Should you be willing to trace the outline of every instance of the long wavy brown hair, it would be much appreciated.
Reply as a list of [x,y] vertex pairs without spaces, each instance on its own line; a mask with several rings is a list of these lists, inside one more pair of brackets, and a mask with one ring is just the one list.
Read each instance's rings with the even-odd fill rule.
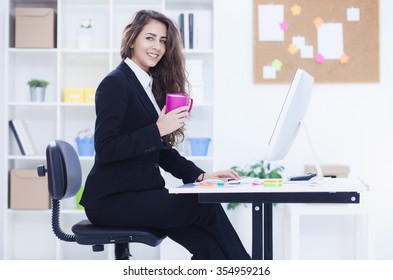
[[[181,38],[178,29],[171,19],[161,13],[150,10],[142,10],[137,12],[133,19],[125,28],[123,32],[120,52],[122,59],[129,58],[131,59],[133,55],[133,49],[129,47],[134,43],[137,37],[142,30],[144,26],[154,20],[158,21],[164,24],[167,28],[166,52],[155,67],[150,68],[150,72],[154,80],[152,91],[161,110],[164,107],[166,100],[165,94],[169,92],[176,93],[183,93],[187,94],[189,88],[189,84],[187,80],[185,66],[185,59],[182,50]],[[164,146],[169,148],[176,145],[184,140],[184,127],[183,127],[163,137]]]

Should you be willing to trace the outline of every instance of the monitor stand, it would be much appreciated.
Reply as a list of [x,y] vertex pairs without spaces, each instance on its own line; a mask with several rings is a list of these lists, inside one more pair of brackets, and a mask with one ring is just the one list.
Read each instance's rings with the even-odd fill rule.
[[317,158],[315,150],[312,144],[312,142],[305,124],[305,122],[304,120],[300,120],[299,124],[300,128],[304,133],[307,139],[311,152],[316,170],[316,174],[317,174],[311,181],[316,182],[314,181],[318,181],[324,178],[323,175],[322,171],[321,166]]

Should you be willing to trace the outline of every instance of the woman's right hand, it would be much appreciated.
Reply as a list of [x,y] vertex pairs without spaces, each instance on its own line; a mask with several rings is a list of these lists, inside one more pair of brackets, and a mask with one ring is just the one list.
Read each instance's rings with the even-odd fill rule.
[[161,137],[169,134],[184,126],[189,116],[189,112],[188,111],[189,107],[187,106],[182,106],[175,109],[167,113],[166,112],[166,106],[164,106],[156,123]]

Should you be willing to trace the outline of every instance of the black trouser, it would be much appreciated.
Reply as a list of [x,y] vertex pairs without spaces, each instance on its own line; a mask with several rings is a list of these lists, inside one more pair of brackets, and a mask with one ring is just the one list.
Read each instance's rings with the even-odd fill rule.
[[251,259],[243,246],[239,238],[222,207],[221,204],[204,204],[198,202],[198,195],[194,194],[168,194],[167,189],[162,190],[150,190],[139,192],[135,192],[118,195],[118,200],[111,205],[102,209],[85,209],[89,220],[94,224],[110,226],[133,227],[143,227],[164,230],[169,238],[182,245],[193,255],[192,259]]

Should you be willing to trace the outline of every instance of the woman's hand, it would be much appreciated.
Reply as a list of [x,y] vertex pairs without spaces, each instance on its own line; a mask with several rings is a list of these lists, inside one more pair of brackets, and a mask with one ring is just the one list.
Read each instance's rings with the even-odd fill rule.
[[[223,180],[232,179],[236,180],[240,179],[240,178],[237,172],[231,169],[227,169],[229,170],[225,170],[213,172],[206,172],[203,177],[203,180],[210,179],[225,179]],[[202,173],[198,178],[198,179],[202,179]]]
[[164,106],[158,119],[156,123],[161,137],[169,134],[184,126],[189,116],[188,109],[190,108],[187,106],[182,106],[175,109],[167,113],[166,112],[166,106]]

